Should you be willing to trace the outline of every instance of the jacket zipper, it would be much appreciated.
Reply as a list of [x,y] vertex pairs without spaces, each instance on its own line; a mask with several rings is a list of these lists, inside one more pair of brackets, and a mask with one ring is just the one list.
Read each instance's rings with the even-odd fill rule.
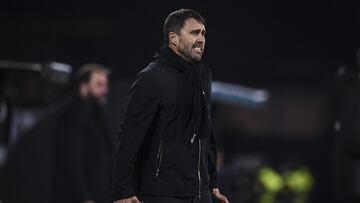
[[159,175],[160,169],[162,158],[163,141],[164,140],[161,140],[159,146],[158,152],[156,160],[157,160],[156,162],[157,166],[156,164],[156,170],[155,177],[157,178]]
[[199,138],[199,150],[198,165],[198,175],[199,185],[198,196],[200,200],[201,197],[201,175],[200,171],[201,155],[201,138]]
[[192,138],[191,138],[190,142],[193,143],[196,136],[196,133],[194,133]]

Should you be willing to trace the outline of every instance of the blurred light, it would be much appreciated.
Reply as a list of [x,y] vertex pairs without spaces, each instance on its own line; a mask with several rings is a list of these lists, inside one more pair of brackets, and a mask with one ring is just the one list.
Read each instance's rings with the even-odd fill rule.
[[215,81],[213,82],[212,83],[212,96],[215,101],[217,101],[242,105],[249,106],[257,106],[262,105],[269,100],[270,95],[268,91],[263,89],[256,89],[243,86],[226,83]]
[[52,62],[45,64],[42,71],[45,78],[49,81],[56,84],[64,84],[68,82],[70,78],[72,72],[72,68],[70,65],[62,63],[56,62]]
[[53,70],[56,71],[62,72],[70,74],[72,71],[72,69],[70,65],[62,63],[54,62],[50,62],[52,63],[49,63],[47,67],[48,67]]
[[259,170],[258,178],[260,182],[263,186],[266,191],[274,193],[278,192],[282,189],[283,185],[283,181],[281,175],[272,169],[268,167],[264,167]]
[[334,128],[335,132],[339,132],[341,129],[341,122],[338,120],[337,119],[334,123]]
[[63,63],[55,62],[51,62],[43,64],[34,63],[30,63],[11,61],[0,61],[0,69],[14,70],[23,71],[31,71],[38,72],[47,80],[52,83],[59,84],[64,84],[68,82],[70,78],[72,72],[72,68],[70,65]]
[[293,191],[300,193],[302,193],[310,191],[312,189],[314,180],[309,170],[305,168],[301,168],[296,170],[288,171],[284,176],[284,180],[286,185]]
[[0,167],[4,166],[6,164],[7,150],[6,146],[1,144],[0,145]]
[[14,69],[19,70],[36,71],[41,71],[43,69],[41,64],[33,63],[28,63],[12,61],[0,61],[0,69]]

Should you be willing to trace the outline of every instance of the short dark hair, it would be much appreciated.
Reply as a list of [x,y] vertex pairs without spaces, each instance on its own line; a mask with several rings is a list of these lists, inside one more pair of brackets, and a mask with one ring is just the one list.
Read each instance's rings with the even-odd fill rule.
[[110,75],[110,69],[100,64],[96,63],[90,63],[82,65],[76,72],[76,76],[75,74],[76,79],[76,83],[78,84],[82,83],[86,83],[90,81],[91,75],[94,72],[103,72],[107,75]]
[[169,42],[168,35],[169,32],[173,32],[180,35],[180,31],[183,26],[185,21],[190,18],[192,18],[201,23],[205,26],[205,20],[198,12],[191,9],[179,9],[169,14],[166,19],[164,23],[163,30],[164,39],[166,44],[170,43]]

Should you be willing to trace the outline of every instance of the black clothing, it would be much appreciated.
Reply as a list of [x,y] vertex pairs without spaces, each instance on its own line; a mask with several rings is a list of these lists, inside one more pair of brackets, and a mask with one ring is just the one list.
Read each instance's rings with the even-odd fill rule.
[[48,203],[53,201],[51,199],[53,179],[54,157],[53,151],[54,135],[54,128],[56,124],[58,113],[58,109],[63,104],[58,104],[48,108],[54,108],[54,111],[43,114],[30,130],[25,131],[14,147],[8,150],[7,158],[3,173],[0,179],[0,183],[3,187],[0,192],[0,200],[5,203],[17,203],[21,202],[34,203]]
[[342,133],[344,141],[345,151],[351,156],[356,159],[360,159],[360,101],[360,81],[355,81],[353,86],[347,89],[344,93],[343,97],[341,97],[340,102],[341,105],[339,113],[339,119],[341,127],[339,131]]
[[54,202],[74,202],[78,203],[87,200],[93,200],[97,203],[111,202],[111,182],[112,154],[113,148],[107,126],[102,113],[101,108],[93,99],[83,99],[76,95],[74,98],[64,110],[60,118],[56,129],[55,156],[56,163],[55,166],[55,181]]
[[173,197],[155,196],[147,196],[143,197],[142,202],[145,203],[212,203],[212,198],[209,191],[202,194],[203,195],[199,198],[200,197]]
[[211,129],[210,117],[211,71],[201,63],[187,63],[168,47],[164,47],[147,67],[138,74],[136,79],[132,86],[123,122],[120,129],[118,147],[115,160],[113,186],[113,200],[128,198],[134,195],[153,195],[173,197],[196,197],[212,188],[217,187],[216,156],[216,145],[214,136]]
[[336,99],[337,103],[337,112],[335,124],[334,145],[333,151],[334,153],[334,191],[335,199],[342,202],[357,202],[360,198],[360,190],[359,192],[360,184],[360,170],[359,172],[360,164],[360,79],[346,81],[349,83],[337,91]]

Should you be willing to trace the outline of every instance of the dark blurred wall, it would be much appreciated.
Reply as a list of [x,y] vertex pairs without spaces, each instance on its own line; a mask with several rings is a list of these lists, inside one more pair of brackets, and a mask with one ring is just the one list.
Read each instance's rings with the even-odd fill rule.
[[162,41],[162,23],[168,13],[180,7],[193,8],[200,11],[208,20],[206,58],[214,73],[214,79],[231,81],[237,83],[254,83],[263,82],[270,83],[320,81],[329,79],[336,68],[353,53],[358,43],[359,5],[353,0],[342,1],[338,0],[296,1],[275,0],[271,1],[260,0],[240,2],[227,0],[218,2],[184,0],[180,2],[156,1],[105,2],[93,1],[64,1],[57,3],[42,1],[2,1],[0,8],[0,21],[1,25],[0,40],[1,45],[0,60],[42,61],[47,60],[63,61],[76,66],[89,61],[96,61],[115,68],[114,72],[118,77],[131,76],[144,66],[153,55]]

